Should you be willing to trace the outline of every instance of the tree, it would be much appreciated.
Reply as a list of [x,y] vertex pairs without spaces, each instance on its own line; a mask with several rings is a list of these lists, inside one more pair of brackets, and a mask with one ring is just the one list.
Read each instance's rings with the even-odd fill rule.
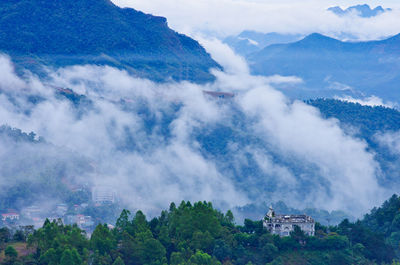
[[201,251],[197,251],[189,260],[189,264],[192,265],[220,265],[221,263],[217,261],[217,260],[206,253],[204,253]]
[[0,243],[5,243],[9,241],[11,237],[11,233],[9,229],[5,227],[1,228],[0,229]]
[[122,257],[116,257],[118,258],[114,261],[112,265],[125,265],[124,261],[120,258]]
[[40,256],[39,262],[42,264],[52,265],[56,265],[60,263],[59,262],[60,259],[55,249],[53,248],[49,248],[44,254]]
[[102,225],[101,224],[97,226],[92,235],[90,241],[92,248],[94,251],[98,250],[100,254],[103,255],[110,252],[110,251],[116,247],[116,243],[113,235],[111,232],[108,228],[106,224]]
[[139,259],[141,262],[141,264],[162,264],[162,260],[166,259],[166,250],[162,244],[157,240],[153,238],[149,238],[142,242],[138,242],[137,249],[137,251],[139,255]]
[[74,258],[72,253],[71,250],[67,249],[63,252],[60,262],[60,265],[75,265],[76,263],[74,262]]
[[94,254],[92,256],[92,260],[93,260],[92,264],[95,265],[107,265],[112,264],[112,260],[110,255],[109,254],[101,255],[97,249]]
[[5,250],[5,256],[9,258],[10,259],[16,259],[18,257],[18,253],[13,246],[9,245]]
[[228,210],[225,216],[225,218],[224,218],[226,223],[230,226],[234,226],[235,221],[234,216],[231,210]]
[[132,222],[134,227],[134,232],[135,234],[148,231],[149,230],[149,226],[146,220],[146,216],[144,215],[142,211],[137,211],[137,212]]
[[82,262],[82,260],[78,252],[74,247],[71,251],[71,252],[73,258],[74,264],[81,264]]
[[262,250],[263,259],[268,262],[272,261],[276,256],[278,253],[279,252],[277,247],[271,243],[267,243],[264,247],[263,245],[261,252]]
[[295,225],[294,224],[294,229],[291,233],[290,231],[290,236],[295,240],[301,244],[305,241],[306,237],[305,233],[302,230],[299,226]]
[[13,238],[13,240],[18,242],[22,242],[26,241],[26,237],[23,231],[22,230],[18,230],[14,233]]
[[231,256],[232,252],[230,247],[226,244],[226,242],[220,239],[216,240],[213,252],[213,254],[218,260],[222,261]]
[[180,265],[185,263],[185,260],[182,253],[178,252],[173,252],[171,255],[170,260],[170,264],[173,265]]
[[200,231],[197,231],[193,233],[193,236],[190,244],[194,250],[201,250],[205,252],[209,252],[213,249],[214,239],[208,231],[204,232],[204,233]]
[[130,224],[129,220],[129,216],[131,215],[130,211],[124,209],[121,213],[120,217],[118,218],[116,223],[116,227],[115,227],[118,232],[120,232],[127,229],[128,225]]

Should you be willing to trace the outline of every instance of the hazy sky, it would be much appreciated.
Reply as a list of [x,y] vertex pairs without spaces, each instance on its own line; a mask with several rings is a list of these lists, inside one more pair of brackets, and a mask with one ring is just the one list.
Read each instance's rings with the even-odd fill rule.
[[[128,6],[149,13],[167,17],[171,27],[178,31],[194,36],[198,34],[204,35],[223,36],[234,34],[246,29],[250,29],[265,32],[275,31],[280,32],[302,33],[306,34],[314,32],[319,32],[334,36],[344,32],[359,36],[360,39],[373,39],[396,34],[400,32],[400,19],[399,2],[394,0],[380,1],[333,1],[309,0],[303,1],[279,0],[151,0],[112,0],[120,6]],[[368,19],[362,18],[352,15],[340,18],[325,10],[329,7],[339,5],[345,8],[352,5],[367,3],[373,7],[380,5],[386,8],[394,8],[393,12]]]

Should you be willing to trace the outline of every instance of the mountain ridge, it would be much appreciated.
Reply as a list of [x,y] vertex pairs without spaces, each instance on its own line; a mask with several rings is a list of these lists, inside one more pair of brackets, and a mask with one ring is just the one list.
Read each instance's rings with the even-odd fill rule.
[[[333,91],[333,86],[340,86],[339,90],[345,88],[349,91],[354,91],[365,96],[374,95],[390,101],[399,101],[400,97],[395,94],[400,77],[398,73],[400,69],[400,59],[398,55],[400,51],[400,34],[384,40],[360,42],[345,42],[319,34],[314,33],[297,42],[286,44],[278,44],[266,47],[259,52],[251,54],[249,58],[252,73],[259,75],[272,75],[277,74],[282,75],[297,76],[304,79],[307,88],[325,92],[316,96],[339,96],[337,90]],[[331,95],[325,94],[327,90],[332,90]]]
[[[198,42],[169,28],[165,18],[149,15],[131,8],[120,8],[108,0],[88,0],[68,1],[52,0],[48,1],[34,0],[15,0],[0,3],[0,51],[11,55],[15,62],[23,64],[26,57],[47,65],[58,67],[77,64],[92,64],[108,65],[129,70],[141,77],[149,78],[158,81],[164,80],[170,77],[175,80],[210,81],[214,79],[208,70],[220,67]],[[57,61],[53,56],[72,56],[68,59]]]
[[377,16],[383,13],[391,11],[393,9],[388,8],[384,9],[381,5],[378,6],[373,9],[367,4],[358,4],[360,5],[351,6],[346,9],[342,9],[340,6],[336,6],[328,8],[328,11],[332,12],[337,15],[339,16],[343,16],[348,14],[355,13],[359,16],[361,17],[368,18]]

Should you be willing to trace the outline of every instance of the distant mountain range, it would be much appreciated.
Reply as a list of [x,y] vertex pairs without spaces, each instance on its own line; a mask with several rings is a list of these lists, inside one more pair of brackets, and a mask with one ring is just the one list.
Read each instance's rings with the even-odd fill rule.
[[307,97],[330,96],[345,94],[355,96],[375,95],[387,100],[400,102],[400,96],[398,92],[400,81],[400,35],[379,41],[357,42],[344,42],[319,34],[314,33],[299,41],[292,43],[271,45],[258,52],[252,54],[248,56],[253,74],[262,75],[285,75],[301,77],[305,81],[303,85],[303,91],[296,91],[297,94]]
[[369,17],[373,17],[378,15],[393,10],[389,8],[384,9],[382,6],[377,6],[376,8],[372,9],[369,5],[365,4],[361,5],[358,5],[352,6],[346,9],[342,9],[341,7],[337,6],[329,8],[328,11],[330,11],[336,14],[337,15],[341,16],[349,14],[356,14],[362,17],[369,18]]
[[169,28],[165,18],[148,15],[130,8],[120,8],[108,0],[79,0],[71,1],[51,0],[47,1],[37,0],[11,0],[0,2],[0,51],[9,54],[19,66],[27,67],[33,71],[40,72],[42,64],[57,67],[80,64],[92,64],[109,65],[126,70],[139,76],[158,81],[166,80],[170,78],[177,80],[187,80],[199,82],[206,82],[215,79],[209,72],[210,68],[220,67],[198,42]]
[[237,53],[243,56],[246,56],[250,54],[261,50],[265,47],[274,44],[278,44],[294,42],[299,40],[305,36],[298,34],[283,34],[274,32],[270,33],[264,33],[253,31],[247,30],[242,32],[236,36],[230,36],[225,39],[224,38],[224,42],[234,49],[236,53]]

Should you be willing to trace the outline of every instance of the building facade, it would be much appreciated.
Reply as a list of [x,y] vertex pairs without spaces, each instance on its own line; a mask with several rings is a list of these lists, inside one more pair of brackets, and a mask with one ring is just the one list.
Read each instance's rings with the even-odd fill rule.
[[116,199],[116,195],[113,189],[107,187],[101,186],[97,186],[92,189],[92,199],[95,203],[96,204],[111,204],[115,203]]
[[2,221],[6,222],[7,221],[16,221],[20,219],[20,215],[16,212],[14,211],[10,211],[10,212],[2,214],[1,213],[2,219]]
[[294,231],[296,225],[307,235],[311,236],[315,236],[315,221],[310,216],[304,215],[276,215],[272,207],[271,206],[263,221],[263,226],[271,232],[271,234],[275,234],[282,237],[290,235],[290,232]]

